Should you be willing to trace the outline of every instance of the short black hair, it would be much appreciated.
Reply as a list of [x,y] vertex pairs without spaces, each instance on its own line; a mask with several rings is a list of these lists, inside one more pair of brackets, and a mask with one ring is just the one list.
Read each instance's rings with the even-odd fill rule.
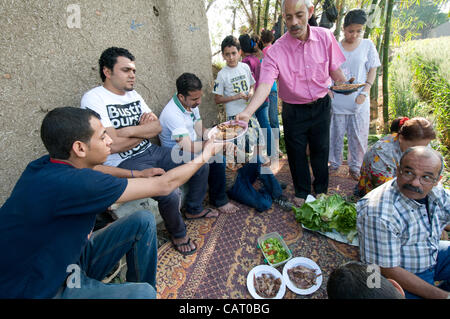
[[100,119],[100,116],[95,112],[89,109],[83,109],[76,107],[71,107],[67,106],[53,109],[44,118],[42,123],[40,132],[43,143],[51,158],[67,160],[70,156],[70,152],[75,141],[80,141],[88,144],[94,132],[90,123],[90,119],[93,117]]
[[177,80],[176,80],[177,94],[181,94],[185,97],[189,95],[189,92],[201,90],[202,88],[202,83],[200,79],[194,74],[190,73],[184,73],[180,76],[179,76]]
[[370,265],[355,261],[351,261],[342,265],[333,271],[332,272],[327,283],[327,293],[329,299],[404,299],[403,295],[395,288],[393,284],[389,281],[374,267],[373,268],[379,276],[379,287],[369,287],[368,280],[370,280],[369,276],[375,272],[371,271],[368,271]]
[[230,35],[226,37],[225,37],[221,44],[221,51],[223,52],[226,47],[232,47],[232,46],[236,47],[238,51],[241,49],[240,43],[239,42],[234,36]]
[[263,30],[261,33],[261,41],[264,43],[273,43],[275,39],[274,33],[272,31],[268,30]]
[[358,24],[365,25],[367,21],[367,15],[365,11],[361,9],[354,9],[349,11],[346,15],[344,19],[344,28],[352,24]]
[[105,81],[106,77],[104,74],[103,69],[105,67],[111,70],[113,70],[114,66],[117,62],[117,58],[121,56],[130,59],[131,61],[135,61],[135,57],[126,49],[117,47],[111,47],[105,50],[104,50],[100,57],[99,62],[99,70],[100,76],[103,82]]

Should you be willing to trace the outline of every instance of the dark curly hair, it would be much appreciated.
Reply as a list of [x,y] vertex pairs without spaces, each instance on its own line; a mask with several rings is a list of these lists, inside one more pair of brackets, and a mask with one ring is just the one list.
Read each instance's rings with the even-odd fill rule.
[[221,44],[221,51],[223,52],[226,47],[232,47],[232,46],[236,47],[238,51],[241,49],[240,43],[239,42],[234,36],[230,35],[226,37],[225,37]]
[[117,58],[121,56],[125,57],[131,60],[131,61],[135,61],[135,58],[127,49],[115,47],[111,47],[102,52],[99,61],[99,70],[100,76],[103,82],[105,81],[106,77],[103,71],[104,67],[109,68],[107,69],[113,70],[114,66],[117,62]]

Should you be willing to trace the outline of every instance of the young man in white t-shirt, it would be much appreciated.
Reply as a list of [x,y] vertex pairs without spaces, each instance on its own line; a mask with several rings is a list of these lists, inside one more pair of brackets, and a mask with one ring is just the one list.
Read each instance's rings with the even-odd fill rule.
[[[81,101],[81,107],[92,109],[100,115],[102,124],[113,141],[111,148],[111,154],[105,163],[107,165],[128,169],[132,178],[133,171],[151,168],[155,168],[155,174],[160,174],[182,164],[174,162],[171,156],[171,149],[151,144],[149,139],[156,136],[162,130],[157,116],[152,112],[143,99],[134,89],[136,75],[135,58],[127,49],[112,47],[103,52],[99,60],[100,72],[103,84],[85,93]],[[179,191],[174,191],[166,196],[154,197],[158,202],[160,212],[175,247],[179,252],[186,255],[196,252],[196,245],[190,239],[186,232],[186,227],[180,212],[180,196]],[[206,193],[209,167],[205,164],[188,182],[189,190],[186,196],[186,216],[190,218],[213,217],[217,216],[217,211],[208,208],[204,209],[202,203]]]
[[[163,129],[159,135],[162,146],[178,149],[185,155],[189,155],[186,160],[190,160],[192,155],[203,150],[203,146],[207,139],[206,129],[203,126],[198,106],[201,104],[203,92],[201,80],[195,75],[191,73],[183,73],[176,81],[177,92],[164,108],[160,115],[160,122]],[[212,205],[218,208],[219,211],[225,213],[232,213],[237,211],[238,207],[230,203],[226,193],[225,166],[225,162],[222,155],[218,155],[215,161],[209,163],[210,169],[208,182],[209,186],[209,200]]]

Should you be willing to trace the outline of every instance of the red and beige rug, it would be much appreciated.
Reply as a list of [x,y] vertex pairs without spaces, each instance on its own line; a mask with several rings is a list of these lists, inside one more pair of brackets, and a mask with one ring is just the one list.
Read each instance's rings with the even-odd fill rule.
[[[305,230],[296,221],[293,212],[286,212],[275,204],[270,210],[260,213],[241,204],[233,203],[241,207],[238,212],[231,214],[222,214],[217,218],[212,218],[186,221],[188,233],[197,244],[198,252],[190,256],[183,256],[175,250],[170,242],[161,246],[158,251],[157,286],[158,298],[165,299],[243,299],[252,298],[247,290],[246,281],[248,272],[257,265],[264,264],[264,258],[261,252],[257,247],[257,238],[267,233],[277,232],[282,236],[292,252],[294,257],[306,257],[315,261],[321,268],[324,276],[321,288],[313,294],[308,296],[300,296],[287,289],[284,298],[327,298],[326,291],[326,282],[331,271],[343,263],[353,259],[358,259],[358,248],[337,242],[319,234]],[[342,167],[338,172],[330,176],[329,192],[337,192],[343,195],[350,196],[356,183],[348,177],[346,168]],[[287,160],[282,159],[276,175],[279,180],[289,184],[284,193],[289,199],[293,199],[293,188]],[[277,269],[282,272],[282,265]]]

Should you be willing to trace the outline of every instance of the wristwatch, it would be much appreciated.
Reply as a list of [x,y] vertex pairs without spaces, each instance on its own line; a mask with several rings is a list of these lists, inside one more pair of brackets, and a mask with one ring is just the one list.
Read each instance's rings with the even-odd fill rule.
[[361,90],[360,95],[364,95],[366,97],[370,96],[369,95],[369,93],[364,91],[362,91]]

